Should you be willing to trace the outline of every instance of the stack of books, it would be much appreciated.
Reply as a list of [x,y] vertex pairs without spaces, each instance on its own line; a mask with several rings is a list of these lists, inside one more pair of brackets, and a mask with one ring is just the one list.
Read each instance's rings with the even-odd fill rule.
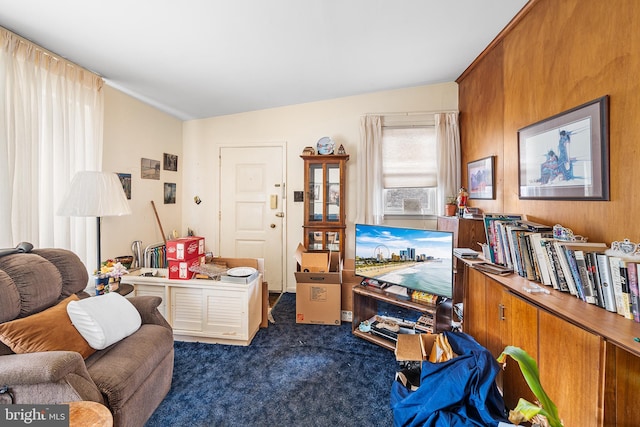
[[479,252],[476,251],[469,248],[454,248],[453,251],[454,256],[461,258],[470,259],[474,259],[479,257]]

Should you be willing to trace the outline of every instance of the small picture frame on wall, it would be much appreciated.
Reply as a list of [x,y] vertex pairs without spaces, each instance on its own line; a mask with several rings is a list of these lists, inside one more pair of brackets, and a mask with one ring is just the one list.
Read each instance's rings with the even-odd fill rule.
[[141,179],[151,179],[160,180],[160,161],[145,158],[141,158]]
[[164,183],[164,204],[175,204],[176,202],[176,183]]
[[604,96],[526,127],[518,131],[519,168],[519,199],[591,200],[609,200],[608,96]]
[[123,173],[117,173],[118,176],[122,185],[127,199],[131,201],[131,186],[132,182],[131,178],[131,174]]
[[494,182],[495,180],[494,174],[495,156],[491,156],[470,162],[467,165],[467,176],[468,182],[467,187],[470,199],[495,199],[496,195]]
[[163,169],[169,171],[177,171],[178,169],[178,156],[173,154],[163,153]]

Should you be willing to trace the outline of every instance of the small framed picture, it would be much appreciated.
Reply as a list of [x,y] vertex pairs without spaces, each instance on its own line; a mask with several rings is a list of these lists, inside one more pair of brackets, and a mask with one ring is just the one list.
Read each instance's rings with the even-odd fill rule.
[[176,183],[164,183],[164,204],[175,204],[176,202]]
[[141,179],[151,179],[160,180],[160,161],[145,158],[141,158]]
[[495,199],[494,172],[495,156],[491,156],[470,162],[467,165],[468,190],[470,199]]
[[131,198],[131,174],[123,173],[117,173],[118,176],[122,185],[127,199],[130,200]]
[[169,171],[177,171],[178,169],[178,156],[173,154],[163,153],[163,169]]

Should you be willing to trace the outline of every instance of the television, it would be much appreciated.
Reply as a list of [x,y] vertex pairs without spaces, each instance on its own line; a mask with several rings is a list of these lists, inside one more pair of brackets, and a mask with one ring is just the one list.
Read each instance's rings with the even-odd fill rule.
[[425,292],[439,297],[452,298],[453,290],[453,233],[446,231],[361,224],[355,224],[355,274],[361,277],[372,279],[391,285],[397,285],[412,290]]

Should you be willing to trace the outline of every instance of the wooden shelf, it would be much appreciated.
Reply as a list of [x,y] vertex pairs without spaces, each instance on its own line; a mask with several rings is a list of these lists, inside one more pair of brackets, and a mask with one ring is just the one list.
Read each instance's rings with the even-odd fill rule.
[[353,333],[354,335],[390,350],[395,351],[396,345],[395,341],[388,340],[370,333],[364,332],[354,328]]
[[395,350],[395,342],[372,334],[363,332],[358,329],[361,322],[370,319],[378,313],[378,303],[383,302],[398,307],[422,313],[431,313],[435,318],[435,332],[440,332],[444,330],[450,330],[451,324],[452,307],[449,299],[437,305],[401,299],[378,288],[357,285],[353,287],[353,307],[352,330],[354,335],[391,350]]

